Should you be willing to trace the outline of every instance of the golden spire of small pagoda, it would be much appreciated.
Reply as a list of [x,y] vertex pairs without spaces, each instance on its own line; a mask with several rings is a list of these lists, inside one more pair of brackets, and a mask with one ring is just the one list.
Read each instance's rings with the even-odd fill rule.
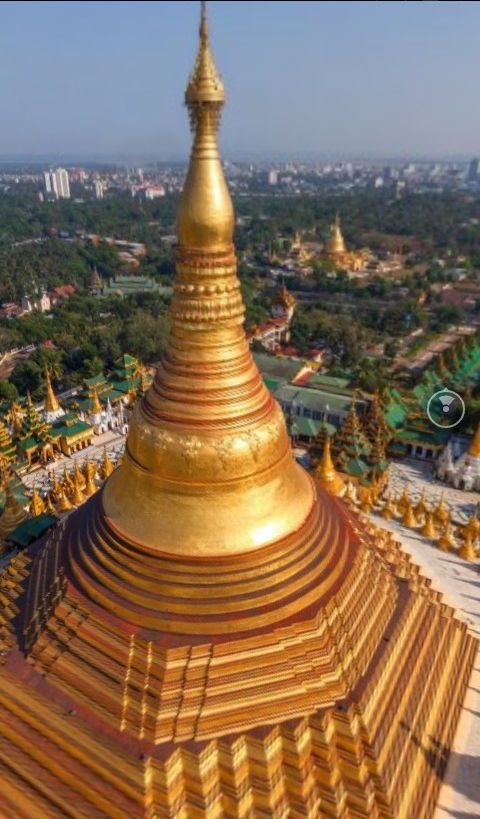
[[78,486],[82,491],[86,482],[85,477],[82,472],[79,466],[77,461],[75,460],[73,470],[73,481],[74,485],[78,485]]
[[45,512],[45,504],[39,493],[38,493],[34,484],[32,489],[32,493],[30,501],[30,512],[32,516],[37,517]]
[[101,474],[103,479],[106,480],[113,471],[114,467],[110,458],[106,447],[104,447],[104,451],[102,463]]
[[447,512],[447,516],[444,521],[443,530],[440,536],[437,541],[437,547],[443,551],[450,551],[453,546],[453,541],[451,529],[451,523],[450,516]]
[[96,466],[87,459],[85,463],[83,471],[85,478],[84,494],[88,497],[95,493],[97,489],[97,487],[94,481],[95,476],[96,472]]
[[476,431],[468,449],[468,455],[472,457],[480,457],[480,420],[479,422]]
[[390,494],[388,494],[385,499],[384,505],[380,513],[381,517],[386,520],[395,519],[395,511],[393,503]]
[[420,531],[423,536],[430,539],[436,539],[437,533],[435,528],[434,517],[433,512],[427,510],[425,517],[425,521]]
[[433,511],[435,521],[440,524],[444,524],[449,519],[449,515],[448,511],[445,506],[444,499],[444,493],[442,492],[437,505]]
[[72,506],[62,485],[59,490],[57,497],[56,509],[57,513],[61,513],[72,510]]
[[402,515],[404,514],[409,503],[409,500],[406,488],[406,486],[404,485],[402,493],[398,499],[397,498],[396,504],[399,514]]
[[344,482],[340,476],[336,471],[331,456],[331,446],[330,439],[327,435],[325,442],[321,460],[315,471],[315,475],[317,480],[322,487],[331,494],[337,496],[341,496],[345,493],[346,487]]
[[93,394],[91,400],[91,412],[94,414],[102,414],[102,406],[98,395],[98,391],[96,385],[93,390]]
[[55,516],[56,516],[56,509],[53,500],[52,496],[53,492],[49,492],[46,497],[45,502],[45,512],[50,515]]
[[46,392],[45,396],[44,407],[45,411],[51,413],[58,412],[60,409],[60,405],[56,396],[53,390],[50,374],[47,366],[45,366],[45,376]]
[[63,481],[63,488],[68,497],[73,491],[74,489],[74,483],[71,477],[67,471],[66,466],[64,466]]
[[423,518],[426,516],[428,510],[427,509],[425,501],[425,493],[423,490],[417,503],[414,508],[415,515],[418,517]]
[[331,225],[330,230],[330,235],[327,242],[327,251],[330,255],[337,256],[346,253],[346,248],[340,225],[340,219],[337,211],[334,221]]
[[407,495],[407,501],[403,515],[402,522],[404,525],[412,528],[418,525],[411,503],[410,499]]
[[476,559],[476,553],[473,541],[474,539],[472,534],[469,530],[466,535],[464,541],[462,545],[458,551],[458,555],[465,560],[472,561]]
[[[86,497],[82,492],[81,483],[79,478],[79,474],[82,474],[78,471],[74,477],[74,487],[73,492],[70,499],[74,506],[79,506],[85,501]],[[82,480],[83,482],[83,475]]]
[[5,542],[6,537],[27,517],[26,512],[16,499],[11,489],[8,479],[4,487],[6,498],[5,505],[0,517],[0,551]]
[[468,521],[462,528],[462,535],[466,538],[468,534],[472,534],[473,538],[477,537],[480,531],[480,522],[477,516],[476,511],[473,511]]

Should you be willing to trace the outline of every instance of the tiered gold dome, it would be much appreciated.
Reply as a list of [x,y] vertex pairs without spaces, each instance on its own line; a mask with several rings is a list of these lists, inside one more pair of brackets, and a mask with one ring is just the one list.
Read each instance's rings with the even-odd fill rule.
[[[133,412],[125,456],[97,493],[11,562],[0,578],[0,812],[5,818],[108,817],[115,819],[237,819],[335,816],[344,819],[431,818],[475,652],[475,643],[389,535],[357,518],[295,463],[281,410],[266,389],[251,357],[242,327],[243,309],[232,242],[233,212],[215,141],[224,92],[213,62],[203,8],[197,64],[185,94],[195,138],[178,218],[177,268],[167,348],[153,384]],[[332,469],[327,448],[320,477],[335,491],[343,491]],[[70,504],[60,487],[58,511],[67,512]],[[112,469],[106,455],[102,474]]]

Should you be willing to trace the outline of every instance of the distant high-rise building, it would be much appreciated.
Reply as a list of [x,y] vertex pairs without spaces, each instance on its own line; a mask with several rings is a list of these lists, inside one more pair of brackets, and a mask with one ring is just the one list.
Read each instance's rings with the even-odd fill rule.
[[61,168],[57,168],[54,175],[56,181],[57,191],[57,198],[70,198],[69,177],[68,173],[65,169]]
[[95,195],[96,199],[103,199],[104,197],[104,185],[102,181],[100,180],[95,180],[94,185]]
[[47,171],[45,172],[44,173],[44,177],[45,191],[47,194],[52,193],[51,174],[51,173]]
[[278,171],[274,169],[271,169],[268,175],[268,184],[272,186],[276,186],[278,183]]
[[45,192],[49,195],[53,195],[56,199],[63,198],[70,198],[69,177],[68,172],[62,168],[58,168],[54,171],[44,172],[44,176]]
[[467,175],[467,181],[473,182],[480,181],[480,159],[474,157],[469,164]]

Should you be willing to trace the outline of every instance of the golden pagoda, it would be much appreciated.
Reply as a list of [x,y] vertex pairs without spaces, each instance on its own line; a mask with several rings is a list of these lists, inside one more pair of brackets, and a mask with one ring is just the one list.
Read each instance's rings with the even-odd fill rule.
[[433,540],[437,538],[437,533],[435,527],[434,516],[431,511],[427,511],[425,515],[425,520],[423,525],[420,530],[420,532],[423,536]]
[[475,433],[472,439],[468,448],[468,456],[475,458],[480,458],[480,422],[479,422]]
[[33,517],[37,517],[45,512],[45,503],[40,495],[37,491],[34,484],[30,501],[30,512]]
[[339,214],[337,213],[333,222],[330,226],[329,235],[325,245],[324,254],[326,258],[332,260],[338,269],[357,271],[362,270],[365,265],[365,257],[363,252],[355,252],[347,250],[341,229]]
[[44,412],[45,419],[50,423],[65,414],[59,403],[59,402],[53,390],[49,371],[47,367],[45,367],[45,389]]
[[212,59],[203,7],[198,58],[186,94],[194,136],[190,166],[179,206],[176,274],[167,346],[152,385],[133,409],[124,458],[98,493],[10,562],[1,579],[0,642],[0,753],[2,757],[1,817],[80,817],[193,819],[319,817],[432,817],[444,769],[444,754],[451,745],[476,652],[476,641],[427,585],[417,592],[416,574],[393,540],[383,549],[383,534],[346,509],[341,500],[325,491],[295,462],[281,409],[269,393],[253,361],[242,327],[244,313],[232,244],[233,212],[215,139],[225,94]]
[[335,469],[332,461],[330,449],[330,438],[327,436],[325,440],[323,454],[320,462],[315,471],[315,476],[320,485],[331,494],[337,496],[341,496],[345,493],[346,487],[344,482]]
[[409,497],[407,500],[402,518],[402,522],[405,526],[413,528],[419,525],[416,518]]
[[113,473],[114,467],[111,461],[107,450],[105,446],[102,462],[101,473],[102,478],[105,480]]
[[382,509],[380,514],[383,519],[390,520],[395,518],[395,508],[390,495],[387,495]]
[[95,493],[97,491],[97,487],[95,483],[95,476],[97,471],[96,466],[87,459],[83,471],[85,477],[84,494],[88,497]]
[[50,515],[55,516],[56,516],[57,511],[52,497],[52,493],[48,493],[46,498],[45,501],[45,512]]
[[437,540],[437,547],[443,551],[450,551],[453,546],[453,540],[452,536],[450,516],[448,514],[443,525],[443,530],[440,536]]
[[5,505],[0,515],[0,555],[6,547],[6,540],[8,536],[27,516],[26,512],[16,499],[11,489],[8,478],[4,486],[5,494]]
[[56,510],[57,513],[61,513],[72,510],[72,504],[68,498],[64,488],[63,489],[63,485],[57,495]]
[[476,560],[476,553],[473,542],[473,537],[471,532],[467,532],[464,542],[458,551],[459,556],[466,560],[471,561]]

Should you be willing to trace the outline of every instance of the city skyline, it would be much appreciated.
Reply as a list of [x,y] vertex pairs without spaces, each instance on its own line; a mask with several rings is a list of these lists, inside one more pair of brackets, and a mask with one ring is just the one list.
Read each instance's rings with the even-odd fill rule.
[[[480,115],[474,106],[476,67],[474,36],[480,16],[478,3],[270,3],[211,2],[211,28],[219,42],[218,57],[232,100],[225,112],[222,142],[223,153],[230,158],[428,158],[461,159],[477,154]],[[0,94],[7,114],[0,138],[0,157],[103,158],[133,157],[172,160],[185,158],[189,146],[183,127],[184,112],[178,102],[184,92],[182,79],[192,68],[187,54],[197,35],[197,2],[125,3],[7,3],[2,3],[4,23],[0,37]]]

